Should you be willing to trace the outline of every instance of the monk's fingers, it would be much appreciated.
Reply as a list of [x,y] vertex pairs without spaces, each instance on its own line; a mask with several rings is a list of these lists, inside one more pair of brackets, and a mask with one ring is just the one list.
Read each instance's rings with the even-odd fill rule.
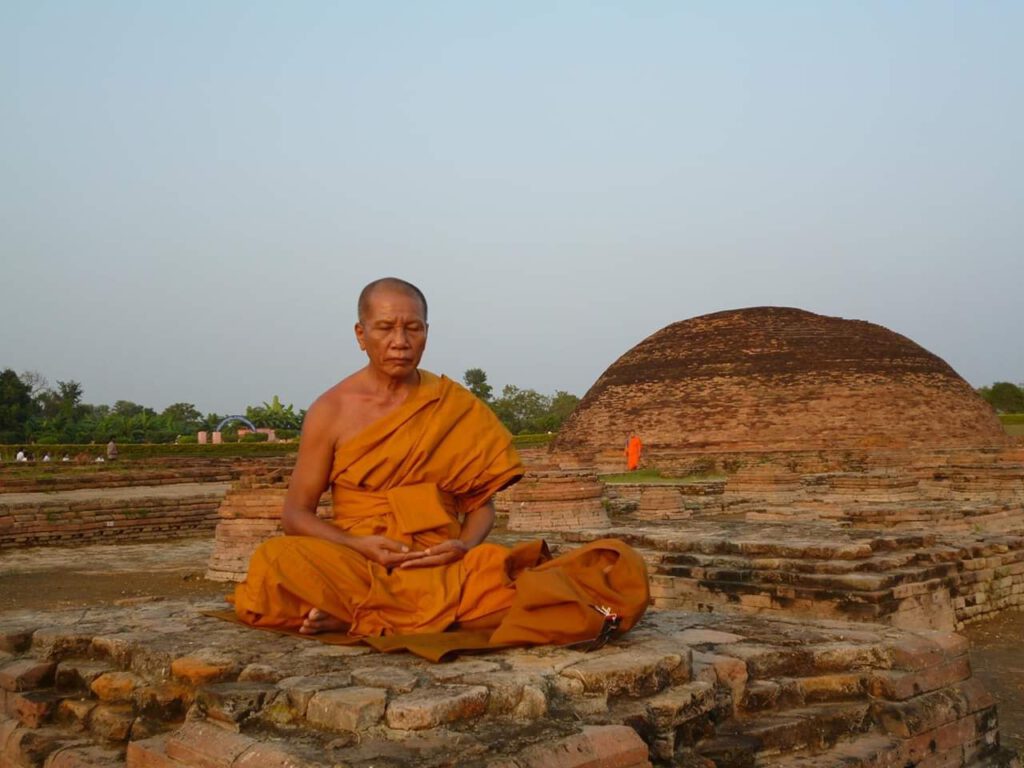
[[414,568],[434,566],[448,563],[459,559],[460,555],[453,551],[448,551],[437,554],[430,555],[416,559],[408,560],[399,567],[403,568]]
[[399,553],[408,553],[408,546],[400,542],[382,537],[379,546],[382,550]]

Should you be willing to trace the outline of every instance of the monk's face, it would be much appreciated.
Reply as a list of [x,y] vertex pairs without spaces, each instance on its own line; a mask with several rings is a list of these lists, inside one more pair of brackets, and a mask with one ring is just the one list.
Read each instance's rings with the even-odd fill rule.
[[379,289],[370,296],[365,316],[354,328],[360,346],[367,354],[371,367],[392,378],[403,379],[411,375],[418,366],[425,348],[428,328],[421,303],[418,299],[403,292],[386,289]]

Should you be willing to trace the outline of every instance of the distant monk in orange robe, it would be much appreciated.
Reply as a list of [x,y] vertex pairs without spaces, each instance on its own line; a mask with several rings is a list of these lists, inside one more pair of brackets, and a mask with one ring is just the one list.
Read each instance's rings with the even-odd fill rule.
[[642,444],[640,439],[634,432],[628,439],[625,453],[627,458],[627,467],[628,471],[634,471],[639,467]]
[[[319,397],[306,414],[297,461],[281,514],[286,535],[266,541],[253,555],[246,579],[234,593],[235,615],[247,624],[311,634],[342,631],[357,637],[438,633],[454,628],[489,631],[489,644],[572,643],[608,634],[610,612],[617,632],[629,629],[642,616],[649,599],[646,571],[640,555],[618,540],[599,540],[553,560],[540,540],[511,549],[484,542],[496,518],[491,496],[520,479],[524,471],[507,432],[487,405],[455,382],[418,368],[428,334],[426,298],[415,286],[396,278],[385,278],[369,284],[360,294],[355,336],[369,363]],[[317,501],[329,484],[332,489],[334,521],[323,521],[316,516]]]

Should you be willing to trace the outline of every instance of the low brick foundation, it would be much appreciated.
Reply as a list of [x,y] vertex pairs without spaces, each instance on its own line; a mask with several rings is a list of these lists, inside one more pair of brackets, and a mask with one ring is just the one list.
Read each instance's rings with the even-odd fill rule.
[[[216,513],[217,519],[214,548],[205,577],[215,581],[242,581],[246,574],[251,555],[262,542],[274,536],[283,535],[281,516],[289,474],[283,470],[276,473],[244,476],[227,491]],[[317,513],[324,519],[331,518],[330,495],[324,494]]]
[[508,529],[513,530],[542,531],[573,530],[583,528],[598,528],[610,524],[603,503],[604,486],[591,471],[538,470],[530,472],[508,491]]
[[28,502],[6,503],[0,495],[0,548],[61,544],[76,544],[101,541],[140,540],[192,535],[212,530],[216,524],[218,507],[224,492],[224,486],[212,484],[209,491],[178,497],[163,495],[146,496],[137,494],[125,499],[98,498],[74,501],[40,499]]

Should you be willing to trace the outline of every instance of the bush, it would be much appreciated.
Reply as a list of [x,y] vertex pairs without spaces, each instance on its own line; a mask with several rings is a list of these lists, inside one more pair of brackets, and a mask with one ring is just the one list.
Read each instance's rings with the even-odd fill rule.
[[275,434],[278,440],[292,440],[298,438],[300,435],[300,430],[283,428],[281,429],[275,429]]
[[176,438],[175,443],[179,445],[190,444],[197,444],[198,440],[197,436],[193,435],[180,435]]
[[247,433],[239,438],[239,442],[244,443],[251,443],[268,442],[269,436],[265,433]]

